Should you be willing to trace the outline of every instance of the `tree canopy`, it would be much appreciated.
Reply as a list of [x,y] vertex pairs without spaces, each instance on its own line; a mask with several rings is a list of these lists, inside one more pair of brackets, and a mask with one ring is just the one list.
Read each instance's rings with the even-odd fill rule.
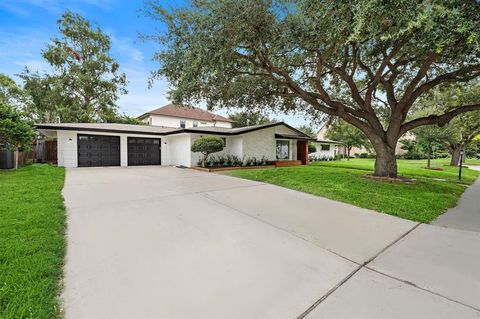
[[264,115],[259,112],[251,111],[242,111],[240,112],[234,113],[229,115],[229,119],[233,120],[232,127],[234,128],[250,126],[257,125],[265,124],[273,122],[268,116]]
[[59,38],[54,38],[42,53],[43,58],[51,65],[53,73],[43,75],[26,69],[21,76],[24,81],[24,85],[32,100],[31,109],[40,121],[52,121],[58,116],[65,122],[85,122],[106,121],[117,113],[116,101],[120,94],[126,94],[126,76],[119,71],[119,64],[110,56],[111,39],[97,26],[92,26],[89,21],[78,14],[66,11],[58,21],[59,30],[61,35]]
[[[451,165],[458,165],[461,149],[465,150],[468,144],[472,142],[476,135],[480,134],[480,111],[474,111],[462,114],[456,117],[448,124],[442,127],[432,126],[420,127],[414,130],[414,133],[421,138],[425,135],[432,137],[437,136],[439,141],[444,145],[452,156]],[[463,84],[450,85],[426,95],[420,99],[414,110],[413,117],[416,118],[424,116],[428,112],[424,111],[429,109],[429,113],[440,113],[448,108],[453,104],[472,104],[480,98],[480,81],[476,80],[467,85]]]
[[35,135],[33,128],[33,123],[31,123],[23,113],[17,111],[14,106],[5,103],[0,100],[0,148],[3,148],[11,150],[19,150],[17,149],[29,150],[33,139]]
[[412,119],[408,115],[420,97],[447,84],[470,81],[480,76],[480,4],[473,0],[417,1],[413,0],[371,1],[358,0],[345,2],[334,0],[316,1],[302,0],[290,1],[214,0],[209,1],[193,1],[190,6],[165,9],[159,1],[148,1],[146,14],[166,25],[162,32],[145,37],[161,43],[162,49],[153,56],[161,65],[153,74],[154,78],[165,77],[172,83],[171,97],[176,102],[183,102],[205,100],[210,107],[246,106],[257,109],[264,107],[281,111],[304,110],[314,115],[323,113],[340,118],[358,128],[368,137],[376,151],[375,176],[397,176],[395,147],[399,138],[407,132],[422,125],[437,124],[444,125],[459,114],[480,109],[479,99],[470,104],[451,104],[443,112]]
[[330,124],[328,128],[325,136],[329,139],[340,142],[346,147],[347,153],[347,159],[351,158],[350,157],[350,152],[352,147],[356,147],[360,148],[369,144],[368,140],[364,133],[357,128],[341,120],[337,120]]

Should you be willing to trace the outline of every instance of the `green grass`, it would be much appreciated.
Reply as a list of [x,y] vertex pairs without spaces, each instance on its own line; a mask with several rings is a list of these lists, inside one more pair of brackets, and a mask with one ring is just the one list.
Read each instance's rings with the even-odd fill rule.
[[64,169],[48,165],[35,164],[24,167],[16,171],[0,171],[0,318],[55,318],[60,316],[58,300],[64,253],[64,240],[65,218],[63,199],[61,192],[64,182]]
[[363,177],[373,171],[374,163],[373,159],[356,159],[348,161],[321,162],[305,166],[251,170],[238,170],[225,173],[229,175],[273,184],[328,198],[415,221],[424,222],[430,222],[449,208],[454,206],[468,185],[472,184],[480,174],[479,172],[464,168],[462,175],[462,181],[458,181],[458,168],[447,166],[448,160],[444,159],[433,161],[432,166],[442,168],[442,171],[424,169],[426,161],[398,160],[399,175],[417,179],[414,185],[376,181]]

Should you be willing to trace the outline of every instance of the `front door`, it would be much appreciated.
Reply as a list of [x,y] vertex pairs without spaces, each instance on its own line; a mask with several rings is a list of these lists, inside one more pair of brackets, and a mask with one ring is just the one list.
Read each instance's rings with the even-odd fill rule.
[[298,140],[297,143],[297,160],[300,160],[302,164],[302,165],[306,165],[308,162],[308,142],[305,140]]

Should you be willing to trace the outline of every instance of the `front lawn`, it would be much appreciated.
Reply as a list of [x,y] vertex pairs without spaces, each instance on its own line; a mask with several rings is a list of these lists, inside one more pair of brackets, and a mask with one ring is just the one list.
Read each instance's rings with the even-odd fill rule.
[[0,318],[54,318],[59,316],[58,303],[58,295],[61,288],[59,283],[61,279],[64,251],[65,212],[61,192],[64,182],[64,169],[48,165],[40,165],[36,164],[24,167],[16,171],[0,171]]
[[416,221],[425,222],[430,222],[449,208],[454,206],[468,185],[472,184],[480,174],[479,172],[464,168],[462,175],[462,181],[458,182],[458,168],[447,166],[449,160],[433,160],[433,166],[442,168],[442,171],[424,169],[426,160],[419,161],[403,160],[398,160],[399,175],[417,179],[416,184],[412,185],[395,183],[381,182],[364,178],[364,175],[373,172],[374,160],[370,159],[353,159],[349,161],[320,162],[306,166],[252,170],[243,170],[231,171],[225,174],[233,176],[269,183],[320,196]]

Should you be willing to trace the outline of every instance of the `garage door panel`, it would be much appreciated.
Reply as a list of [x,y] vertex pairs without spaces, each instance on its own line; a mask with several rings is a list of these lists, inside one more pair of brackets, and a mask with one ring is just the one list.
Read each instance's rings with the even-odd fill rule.
[[161,146],[160,139],[146,138],[138,138],[128,137],[128,166],[143,165],[161,165],[161,152],[160,148]]
[[120,138],[116,136],[88,135],[78,135],[78,167],[103,166],[120,166]]

